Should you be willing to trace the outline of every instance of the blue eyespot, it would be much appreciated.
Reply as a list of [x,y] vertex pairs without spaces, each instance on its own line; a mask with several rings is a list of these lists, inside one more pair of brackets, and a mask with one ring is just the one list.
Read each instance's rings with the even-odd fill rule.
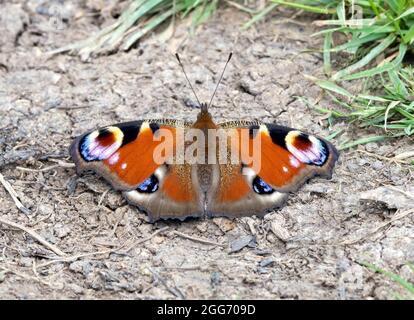
[[159,182],[156,176],[154,175],[152,175],[148,178],[137,187],[137,191],[143,193],[153,193],[157,191],[159,187]]
[[253,181],[252,184],[254,192],[258,193],[259,194],[272,194],[275,190],[258,176],[256,176]]
[[319,142],[319,159],[315,159],[313,162],[314,165],[321,166],[325,163],[327,158],[328,158],[328,152],[327,147],[324,141],[318,140]]
[[84,160],[89,161],[99,160],[99,158],[97,156],[93,155],[90,154],[89,149],[91,141],[90,140],[89,135],[88,135],[81,139],[79,146],[80,152],[80,153],[84,159]]

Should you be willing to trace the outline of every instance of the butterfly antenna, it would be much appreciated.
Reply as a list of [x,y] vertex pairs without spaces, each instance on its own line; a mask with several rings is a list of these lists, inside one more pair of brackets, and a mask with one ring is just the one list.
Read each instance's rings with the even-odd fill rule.
[[187,81],[200,107],[202,106],[199,99],[198,98],[196,93],[185,71],[183,64],[182,64],[179,56],[177,52],[175,55],[177,59],[180,66],[181,67]]
[[225,65],[222,72],[219,80],[216,86],[210,101],[208,107],[210,107],[212,103],[214,97],[218,88],[220,83],[221,83],[224,73],[228,64],[232,57],[233,52],[230,52],[229,56]]

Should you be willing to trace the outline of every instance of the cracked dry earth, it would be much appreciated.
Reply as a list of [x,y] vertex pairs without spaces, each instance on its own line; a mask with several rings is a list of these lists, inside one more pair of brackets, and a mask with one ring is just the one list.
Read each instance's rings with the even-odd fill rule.
[[[361,266],[358,261],[366,261],[414,280],[407,263],[414,260],[414,214],[395,219],[403,211],[375,201],[362,201],[360,193],[388,184],[404,191],[413,184],[413,168],[405,164],[388,161],[389,157],[412,149],[412,141],[407,138],[362,146],[352,151],[342,152],[332,180],[314,179],[292,196],[284,207],[261,218],[249,217],[234,220],[218,218],[208,220],[168,221],[149,224],[137,209],[128,205],[119,192],[110,189],[108,184],[94,174],[75,175],[73,167],[62,165],[70,162],[67,151],[73,137],[95,127],[141,118],[168,117],[191,120],[196,116],[192,95],[172,54],[177,47],[203,100],[208,98],[229,51],[234,50],[234,55],[211,111],[216,120],[258,119],[304,129],[317,135],[326,136],[341,128],[345,132],[333,140],[335,144],[369,134],[339,121],[331,125],[299,96],[314,102],[321,95],[318,87],[305,79],[304,75],[322,76],[321,54],[303,50],[320,46],[320,39],[309,37],[314,31],[310,16],[298,16],[295,21],[287,20],[294,12],[280,10],[250,30],[240,32],[240,24],[249,17],[231,8],[223,8],[192,37],[186,37],[188,26],[184,23],[179,25],[173,38],[165,42],[155,35],[148,36],[133,50],[82,61],[79,57],[63,54],[47,58],[43,53],[83,38],[99,29],[101,22],[110,23],[112,18],[93,1],[77,1],[64,8],[66,17],[61,28],[56,29],[46,14],[51,1],[2,1],[0,15],[0,171],[16,192],[21,201],[31,212],[27,215],[18,210],[8,192],[0,186],[0,217],[28,227],[65,252],[68,258],[61,258],[21,230],[0,223],[0,298],[22,299],[57,298],[93,299],[100,298],[143,298],[314,299],[391,299],[405,292],[392,281]],[[321,105],[329,106],[329,101],[322,100]]]

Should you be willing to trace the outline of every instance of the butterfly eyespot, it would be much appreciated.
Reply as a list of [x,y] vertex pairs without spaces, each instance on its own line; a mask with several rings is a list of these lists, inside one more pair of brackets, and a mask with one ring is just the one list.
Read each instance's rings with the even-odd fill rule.
[[153,193],[157,191],[159,187],[159,182],[157,177],[153,174],[143,182],[136,188],[137,191],[143,193]]
[[321,166],[325,163],[328,158],[328,150],[327,146],[325,142],[313,136],[295,130],[288,133],[285,138],[286,147],[295,157],[303,163],[314,165]]
[[252,185],[254,192],[256,192],[258,194],[272,194],[275,190],[258,176],[256,176],[253,180]]
[[79,151],[84,160],[89,161],[96,161],[108,159],[112,155],[117,151],[122,144],[123,139],[124,135],[120,129],[116,127],[108,127],[100,130],[94,131],[86,135],[80,140],[79,145]]

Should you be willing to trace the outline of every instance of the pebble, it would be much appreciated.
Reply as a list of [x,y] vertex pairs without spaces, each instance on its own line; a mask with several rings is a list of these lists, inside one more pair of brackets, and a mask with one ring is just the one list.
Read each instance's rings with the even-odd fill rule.
[[20,258],[20,265],[24,267],[31,267],[33,264],[33,259],[28,257],[24,257]]
[[264,267],[268,267],[273,265],[275,261],[273,258],[269,257],[270,258],[266,258],[260,261],[259,265],[263,268]]
[[246,235],[248,236],[242,236],[231,242],[230,247],[230,253],[232,253],[237,252],[241,250],[245,247],[255,242],[255,237],[250,235]]
[[271,230],[275,235],[277,238],[284,242],[285,242],[290,238],[290,234],[288,230],[285,228],[283,226],[280,222],[276,221],[272,221],[270,226]]
[[71,270],[71,271],[83,274],[86,277],[92,270],[92,265],[87,261],[74,261],[76,262],[72,262],[69,266],[69,270]]
[[56,224],[53,230],[54,230],[54,234],[59,238],[63,238],[69,234],[70,232],[70,228],[66,225],[64,225],[60,223],[59,223],[57,224]]
[[227,218],[214,218],[213,221],[219,228],[223,233],[225,233],[235,228],[235,223],[231,220]]
[[211,273],[210,279],[213,286],[217,286],[220,282],[221,280],[220,273],[216,271],[215,271]]

